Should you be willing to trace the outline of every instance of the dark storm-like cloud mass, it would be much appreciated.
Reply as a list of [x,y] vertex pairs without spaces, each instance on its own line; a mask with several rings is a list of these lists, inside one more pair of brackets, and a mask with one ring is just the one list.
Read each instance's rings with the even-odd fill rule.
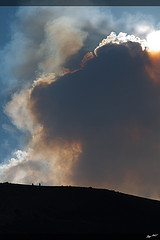
[[70,142],[77,141],[81,141],[82,151],[75,166],[74,164],[73,175],[74,184],[85,185],[103,186],[139,194],[143,191],[144,195],[153,193],[152,188],[154,183],[155,187],[158,183],[157,179],[152,176],[158,176],[159,161],[160,153],[159,147],[160,141],[159,133],[160,129],[160,85],[154,83],[146,70],[146,66],[150,64],[150,62],[147,51],[142,51],[141,47],[138,43],[128,42],[121,44],[108,44],[102,47],[97,50],[97,56],[87,61],[84,67],[76,72],[67,74],[50,84],[39,83],[33,89],[31,95],[31,105],[32,113],[36,116],[37,122],[44,126],[44,132],[43,136],[46,143],[63,139]]

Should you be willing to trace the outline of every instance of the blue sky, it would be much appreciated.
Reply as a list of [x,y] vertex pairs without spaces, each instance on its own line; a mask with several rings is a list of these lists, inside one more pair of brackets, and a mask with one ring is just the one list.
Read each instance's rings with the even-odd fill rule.
[[[1,134],[0,155],[0,161],[3,162],[7,157],[10,158],[12,151],[19,146],[19,142],[18,138],[19,138],[21,134],[17,130],[11,123],[7,116],[3,113],[3,108],[9,98],[10,98],[9,93],[7,94],[3,84],[3,77],[1,74],[0,78],[1,86],[0,103],[1,101],[0,112],[0,119],[1,129],[0,134]],[[11,28],[13,21],[14,23],[15,16],[17,9],[17,7],[2,7],[1,5],[0,10],[0,26],[1,32],[0,47],[1,51],[7,43],[11,41]],[[3,62],[3,57],[1,54],[1,58]]]
[[[121,158],[122,164],[115,162],[118,157],[110,153],[109,158],[113,159],[114,164],[111,164],[110,160],[106,160],[108,155],[102,154],[105,148],[112,152],[116,151],[112,146],[117,146],[117,151],[120,151],[116,142],[121,135],[121,131],[124,126],[120,125],[116,135],[112,140],[115,130],[109,134],[112,145],[108,142],[109,149],[103,146],[102,139],[107,142],[105,131],[109,131],[105,124],[116,130],[116,125],[112,125],[115,119],[101,121],[101,125],[97,117],[99,113],[105,119],[106,115],[101,114],[106,111],[100,107],[102,103],[94,102],[94,97],[90,96],[94,104],[90,106],[91,101],[85,93],[81,90],[82,86],[79,82],[79,90],[74,83],[72,76],[80,82],[79,68],[82,60],[100,69],[100,60],[104,65],[108,60],[108,65],[114,74],[109,74],[109,69],[104,73],[112,78],[125,58],[123,54],[118,56],[114,49],[110,59],[115,56],[123,58],[115,68],[115,59],[113,63],[103,56],[100,48],[97,52],[97,59],[94,63],[94,50],[104,38],[115,36],[110,32],[114,32],[119,36],[116,41],[120,41],[120,32],[126,33],[122,40],[127,39],[127,34],[136,36],[133,41],[136,47],[135,40],[141,45],[141,40],[147,38],[148,34],[160,30],[160,19],[159,15],[160,7],[72,7],[6,7],[0,7],[0,27],[1,31],[0,48],[0,59],[1,65],[0,82],[1,86],[0,97],[0,121],[1,129],[0,134],[1,140],[0,145],[1,181],[7,181],[23,183],[40,182],[51,185],[68,184],[91,185],[101,187],[116,188],[123,191],[156,198],[160,196],[158,189],[159,178],[157,173],[155,180],[148,183],[156,171],[157,167],[147,176],[152,161],[147,155],[140,153],[150,144],[151,136],[142,145],[138,145],[141,135],[146,136],[155,123],[150,117],[151,111],[145,116],[153,124],[149,123],[141,117],[136,124],[143,122],[143,128],[140,124],[130,128],[131,119],[126,123],[125,134],[132,134],[132,146],[123,152]],[[113,169],[113,174],[118,174],[112,182],[109,177],[105,179],[106,172],[102,173],[107,166]],[[142,162],[141,166],[144,166],[144,158],[147,158],[147,169],[135,175],[135,170],[138,165],[138,161]],[[91,153],[90,149],[95,148],[94,132],[99,140],[96,154]],[[150,150],[155,156],[155,166],[158,166],[158,151],[151,146]],[[91,113],[96,122],[92,122],[87,112],[93,108],[95,110]],[[94,157],[97,153],[102,160],[98,166]],[[83,88],[89,92],[90,83],[84,82]],[[133,62],[138,76],[142,74],[135,62]],[[159,139],[155,132],[153,141],[158,145]],[[128,189],[133,177],[139,179]],[[125,118],[119,113],[119,122],[125,122]],[[123,103],[117,112],[124,112]],[[154,64],[152,78],[156,80],[157,76],[154,72]],[[108,91],[108,98],[116,104]],[[147,87],[145,94],[152,96]],[[154,116],[158,116],[156,103]],[[83,100],[82,96],[86,99],[86,105],[82,104]],[[142,172],[146,180],[139,178]],[[140,113],[137,106],[137,111],[133,111],[135,115]],[[139,54],[137,59],[144,64]],[[107,47],[102,48],[109,55]],[[116,109],[111,103],[109,109]],[[137,160],[133,159],[138,150]],[[126,159],[131,159],[129,167]],[[120,172],[115,170],[116,163]],[[86,160],[84,165],[81,155]],[[146,189],[145,181],[150,186]],[[106,94],[102,91],[106,102]],[[129,168],[133,164],[133,172]],[[107,87],[102,80],[102,86]],[[72,104],[74,98],[76,107]],[[95,177],[95,168],[97,172],[97,177]],[[89,70],[88,75],[93,77]],[[85,55],[88,51],[93,53]],[[78,92],[72,96],[73,91]],[[151,72],[150,65],[147,69]],[[144,97],[141,101],[148,100]],[[77,115],[72,115],[73,110]],[[96,94],[94,88],[92,94]],[[125,145],[127,139],[123,139]],[[89,164],[93,157],[93,163]],[[78,162],[75,166],[72,162]],[[93,167],[91,172],[90,168],[91,164]],[[155,190],[151,190],[155,184]],[[121,82],[123,77],[119,76]],[[96,89],[100,91],[97,84]],[[70,100],[70,107],[67,105]],[[84,181],[79,177],[83,176]],[[133,98],[136,99],[136,93]]]

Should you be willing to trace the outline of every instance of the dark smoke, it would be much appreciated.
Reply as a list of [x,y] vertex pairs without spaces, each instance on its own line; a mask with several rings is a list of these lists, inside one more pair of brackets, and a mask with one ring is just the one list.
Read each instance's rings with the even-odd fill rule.
[[80,141],[82,145],[82,153],[80,154],[78,163],[73,167],[73,179],[76,185],[86,185],[103,186],[141,194],[144,193],[149,195],[154,193],[154,190],[158,188],[157,174],[157,170],[160,166],[159,159],[160,152],[159,148],[160,140],[159,134],[160,130],[160,86],[153,83],[146,70],[146,65],[149,65],[149,59],[147,51],[142,51],[141,47],[138,43],[128,42],[121,44],[108,44],[102,47],[97,50],[97,56],[86,62],[84,68],[76,72],[67,74],[51,84],[37,84],[32,91],[31,98],[32,113],[36,116],[37,120],[44,128],[44,139],[47,143],[63,139],[70,142],[76,141]]

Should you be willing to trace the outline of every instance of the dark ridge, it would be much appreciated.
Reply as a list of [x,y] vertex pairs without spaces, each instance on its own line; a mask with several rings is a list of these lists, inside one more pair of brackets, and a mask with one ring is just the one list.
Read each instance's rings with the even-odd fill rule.
[[[12,237],[24,239],[24,237],[33,236],[38,239],[41,237],[44,239],[55,236],[52,239],[64,237],[68,239],[74,238],[80,236],[82,240],[86,238],[89,239],[100,239],[103,237],[110,239],[146,239],[147,235],[157,234],[160,233],[160,201],[143,198],[126,194],[105,189],[97,189],[89,187],[57,186],[45,186],[27,185],[4,183],[0,183],[0,237]],[[148,239],[154,240],[159,239],[159,235]]]

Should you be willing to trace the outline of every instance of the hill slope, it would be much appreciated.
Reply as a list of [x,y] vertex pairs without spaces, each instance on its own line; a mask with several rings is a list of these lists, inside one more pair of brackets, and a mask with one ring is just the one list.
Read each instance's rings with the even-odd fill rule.
[[0,234],[53,234],[91,234],[95,235],[112,234],[143,234],[143,235],[160,232],[160,223],[159,219],[160,213],[160,203],[159,201],[142,198],[125,194],[103,189],[99,189],[78,187],[58,187],[36,186],[9,184],[0,184]]

